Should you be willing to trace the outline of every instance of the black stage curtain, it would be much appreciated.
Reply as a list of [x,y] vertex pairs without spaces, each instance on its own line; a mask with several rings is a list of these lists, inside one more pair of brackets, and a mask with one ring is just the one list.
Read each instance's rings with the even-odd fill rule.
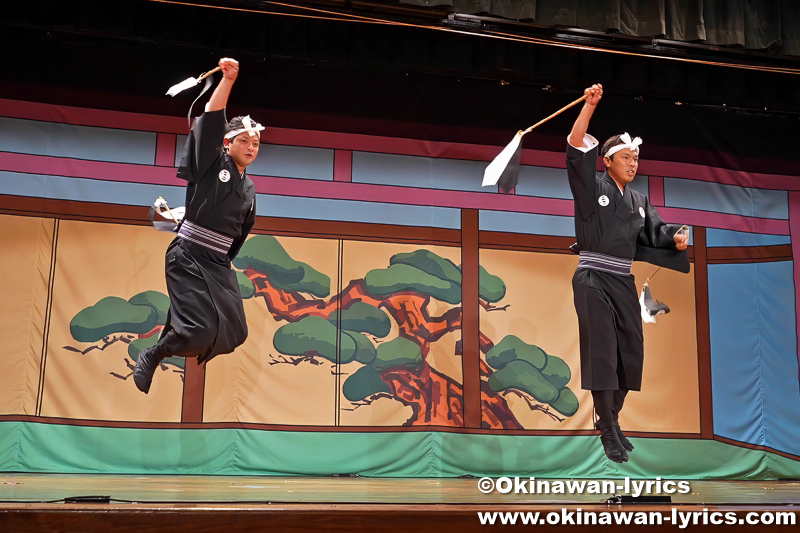
[[775,55],[800,55],[800,3],[796,0],[399,0],[404,3],[422,6],[449,6],[453,12],[475,15],[482,14],[517,20],[526,20],[542,25],[575,27],[594,31],[615,32],[633,36],[650,37],[720,46],[726,46],[765,51]]

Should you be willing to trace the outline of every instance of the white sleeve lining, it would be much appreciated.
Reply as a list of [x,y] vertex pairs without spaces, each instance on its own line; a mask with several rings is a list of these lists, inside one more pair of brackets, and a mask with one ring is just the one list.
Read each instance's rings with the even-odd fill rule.
[[584,136],[582,140],[582,146],[576,146],[572,145],[569,141],[569,136],[568,139],[568,143],[575,148],[585,153],[586,153],[600,144],[597,139],[587,133]]

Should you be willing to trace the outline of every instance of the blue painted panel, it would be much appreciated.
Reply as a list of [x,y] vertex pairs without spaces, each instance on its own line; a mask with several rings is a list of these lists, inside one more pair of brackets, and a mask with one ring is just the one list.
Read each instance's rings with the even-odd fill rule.
[[[456,229],[460,228],[460,209],[344,200],[334,200],[257,194],[257,215],[293,218],[388,224]],[[172,206],[184,205],[186,187],[143,184],[0,171],[0,194],[73,200],[128,205],[150,205],[160,195]]]
[[778,245],[791,244],[791,240],[789,236],[758,234],[728,230],[722,230],[709,228],[707,231],[707,246],[712,247],[733,247]]
[[758,323],[761,335],[764,423],[764,430],[767,446],[779,450],[800,455],[800,371],[798,365],[793,261],[761,263],[756,265],[759,294],[759,312]]
[[483,161],[470,161],[450,159],[432,158],[432,166],[433,184],[434,188],[468,191],[482,192],[486,192],[489,188],[482,187],[483,175],[488,163]]
[[179,167],[184,151],[186,141],[189,135],[176,135],[176,144],[174,162],[174,166]]
[[247,168],[248,174],[257,175],[300,178],[332,181],[334,172],[334,150],[330,149],[276,145],[261,143],[256,161]]
[[[332,181],[334,170],[334,150],[330,149],[276,145],[261,143],[256,161],[248,167],[247,172],[252,175],[285,177]],[[187,135],[177,135],[174,165],[179,166],[183,153]]]
[[352,155],[352,181],[358,183],[367,183],[387,185],[397,185],[429,188],[433,188],[432,167],[430,158],[367,152],[354,151]]
[[497,211],[491,210],[479,210],[479,229],[483,231],[492,231],[541,235],[564,236],[575,236],[573,217]]
[[155,160],[156,141],[157,133],[55,123],[0,117],[0,145],[3,151],[48,156],[112,162],[153,165]]
[[701,210],[762,218],[788,219],[788,193],[784,191],[778,191],[758,189],[673,178],[664,178],[665,202],[667,206]]
[[434,189],[486,192],[497,188],[482,188],[481,184],[487,163],[480,161],[471,161],[447,159],[353,151],[352,182]]
[[755,264],[736,265],[712,265],[708,267],[713,410],[714,434],[735,440],[760,445],[764,444],[761,389],[762,385],[760,346],[757,309],[758,302]]
[[[521,165],[518,184],[515,189],[515,194],[526,196],[567,199],[573,199],[569,186],[566,169]],[[647,196],[649,192],[648,176],[639,175],[630,183],[631,188]]]
[[158,196],[164,197],[171,206],[183,205],[185,198],[185,187],[118,182],[79,178],[0,171],[0,194],[105,203],[125,205],[151,205]]
[[573,199],[569,186],[566,169],[560,169],[552,168],[521,165],[518,183],[515,189],[516,194],[526,196],[567,199]]
[[268,216],[352,222],[376,223],[406,226],[417,226],[456,229],[460,228],[460,210],[451,208],[404,205],[387,203],[324,199],[257,194],[257,215]]
[[793,262],[782,262],[735,265],[709,265],[709,292],[711,335],[714,428],[715,434],[748,443],[763,445],[794,454],[800,454],[800,382],[798,367]]
[[649,197],[649,176],[641,175],[637,175],[633,181],[628,185],[634,190],[644,195]]

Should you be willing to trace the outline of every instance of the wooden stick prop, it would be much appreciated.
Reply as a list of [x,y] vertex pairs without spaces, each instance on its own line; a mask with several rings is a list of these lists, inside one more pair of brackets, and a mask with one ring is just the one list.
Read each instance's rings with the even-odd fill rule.
[[545,122],[546,122],[570,108],[585,100],[588,95],[584,95],[579,98],[537,123],[525,130],[524,130],[523,134],[528,133]]
[[163,198],[164,197],[159,197],[157,201],[158,202],[163,206],[170,217],[177,224],[180,222],[178,218],[174,215],[172,211],[169,207],[167,203]]
[[[653,298],[648,284],[650,280],[656,276],[662,268],[660,265],[653,274],[646,279],[640,292],[640,303],[643,322],[648,323],[656,323],[656,315],[669,313],[670,309],[667,304]],[[689,225],[682,225],[676,233],[676,235],[684,235],[688,237],[691,231]]]
[[149,218],[156,230],[173,233],[176,232],[179,225],[185,215],[185,207],[179,207],[174,209],[170,209],[165,200],[160,196],[153,204],[149,211]]
[[519,130],[512,140],[488,166],[485,170],[482,186],[489,186],[499,183],[502,190],[509,191],[516,185],[518,179],[521,144],[522,137],[537,127],[586,99],[588,95],[584,95],[525,130]]
[[177,94],[185,90],[198,85],[201,81],[209,76],[214,73],[221,70],[221,67],[217,67],[201,75],[197,78],[189,78],[173,86],[168,90],[166,94],[173,97]]

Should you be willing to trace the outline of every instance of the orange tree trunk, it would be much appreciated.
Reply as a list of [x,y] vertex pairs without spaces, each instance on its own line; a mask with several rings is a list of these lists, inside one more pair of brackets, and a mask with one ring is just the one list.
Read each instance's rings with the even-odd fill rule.
[[[326,318],[340,307],[345,308],[356,300],[384,308],[398,324],[400,335],[419,344],[423,354],[423,360],[417,369],[412,370],[405,367],[394,367],[383,370],[381,377],[390,387],[394,398],[412,408],[412,416],[405,422],[405,426],[428,425],[452,427],[463,427],[463,386],[453,379],[431,368],[425,359],[431,344],[447,333],[461,330],[461,307],[452,308],[439,317],[431,317],[428,311],[430,296],[412,292],[399,292],[383,298],[368,293],[361,279],[351,281],[340,295],[335,295],[326,300],[308,299],[300,293],[280,290],[271,285],[266,274],[249,269],[245,273],[254,283],[258,295],[262,297],[274,319],[295,322],[307,316],[318,316]],[[482,427],[494,429],[523,429],[502,397],[490,389],[485,379],[481,379],[481,393]],[[481,333],[481,351],[486,352],[494,344]],[[481,360],[481,376],[486,379],[491,374],[491,369]]]

